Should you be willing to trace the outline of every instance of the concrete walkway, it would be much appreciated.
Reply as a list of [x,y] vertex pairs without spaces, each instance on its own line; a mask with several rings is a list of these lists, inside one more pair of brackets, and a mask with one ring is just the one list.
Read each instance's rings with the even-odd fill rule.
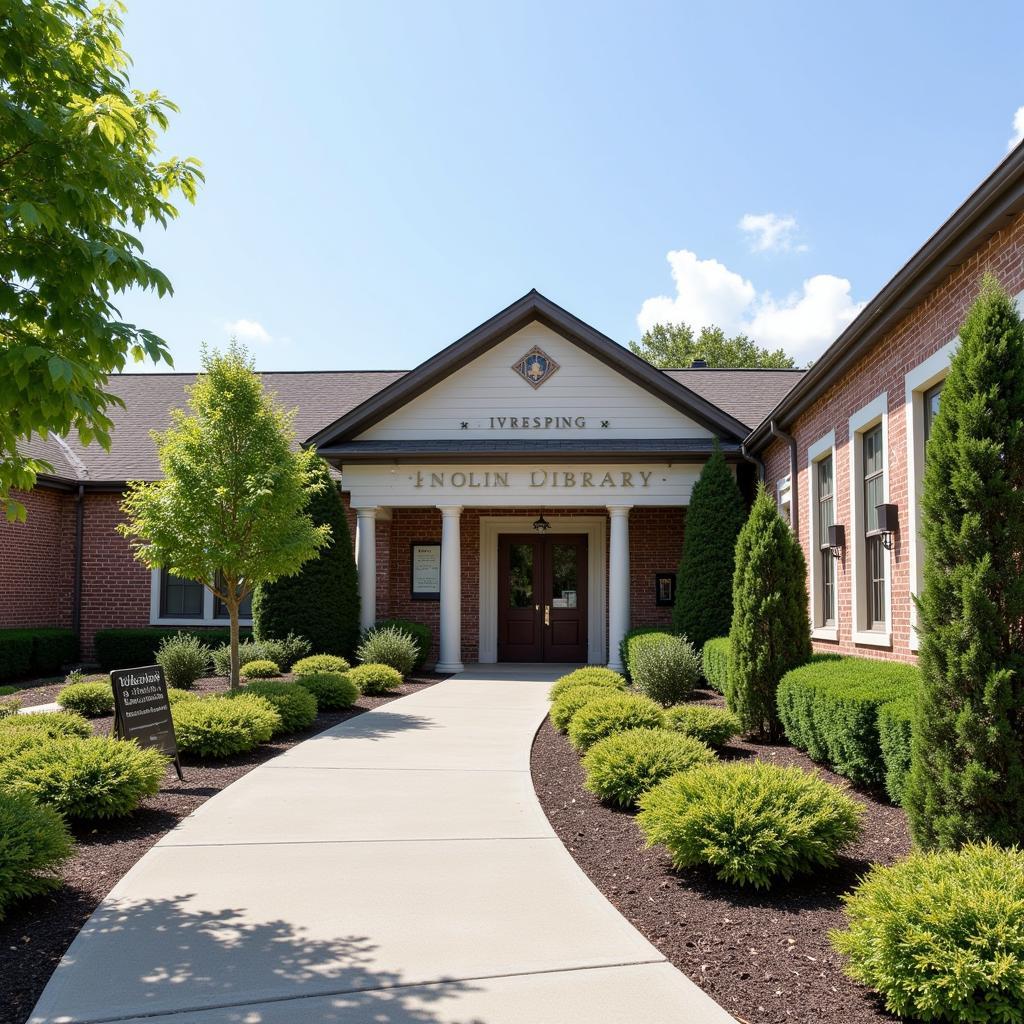
[[479,667],[321,733],[253,771],[212,799],[163,839],[121,880],[78,935],[42,995],[31,1019],[34,1023],[165,1020],[170,1024],[291,1024],[304,1021],[379,1024],[728,1024],[732,1019],[663,958],[593,887],[550,828],[534,794],[528,763],[532,738],[547,709],[546,691],[556,672],[542,667]]

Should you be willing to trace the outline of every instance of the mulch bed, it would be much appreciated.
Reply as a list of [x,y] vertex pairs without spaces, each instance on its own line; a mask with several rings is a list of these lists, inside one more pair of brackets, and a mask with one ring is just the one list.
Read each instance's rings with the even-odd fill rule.
[[[353,708],[336,712],[321,712],[311,730],[265,743],[249,754],[206,764],[183,756],[184,782],[180,782],[170,767],[158,795],[145,801],[132,815],[118,820],[73,826],[77,850],[62,872],[65,884],[50,894],[14,904],[0,925],[0,1024],[23,1024],[53,971],[85,921],[122,876],[169,830],[212,796],[253,769],[314,734],[401,697],[427,688],[448,676],[425,673],[412,676],[399,690],[385,697],[362,696]],[[53,701],[58,685],[44,685],[27,690],[21,695],[25,706]],[[194,691],[217,692],[227,689],[227,680],[216,677],[197,681]],[[112,718],[93,719],[95,733],[110,734]]]
[[[898,1019],[886,1012],[877,998],[842,974],[842,961],[828,943],[828,931],[844,926],[840,895],[850,890],[870,863],[891,863],[911,851],[906,815],[879,795],[851,788],[851,795],[866,807],[862,837],[849,848],[838,867],[761,892],[728,886],[702,870],[674,871],[663,848],[648,849],[631,813],[608,808],[584,789],[579,757],[565,738],[546,721],[536,736],[531,763],[535,790],[552,826],[579,865],[616,908],[674,964],[738,1019],[753,1024],[865,1024]],[[757,757],[775,764],[800,766],[844,787],[850,783],[816,764],[793,747],[734,741],[722,751],[725,758]],[[695,695],[708,703],[722,703],[719,695],[704,690]]]

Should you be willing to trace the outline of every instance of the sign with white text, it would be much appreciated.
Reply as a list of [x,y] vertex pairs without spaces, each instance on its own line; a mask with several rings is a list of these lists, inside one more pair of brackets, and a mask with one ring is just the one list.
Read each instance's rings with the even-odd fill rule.
[[114,734],[120,738],[137,742],[140,747],[154,747],[173,759],[180,779],[182,775],[164,673],[160,665],[118,670],[110,672],[115,704]]

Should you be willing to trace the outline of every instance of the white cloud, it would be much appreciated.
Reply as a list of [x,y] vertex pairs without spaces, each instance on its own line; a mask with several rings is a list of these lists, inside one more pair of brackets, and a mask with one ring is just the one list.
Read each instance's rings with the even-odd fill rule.
[[244,343],[250,344],[269,345],[274,339],[260,322],[243,318],[232,322],[224,323],[223,328],[226,333]]
[[752,283],[714,259],[701,260],[690,250],[671,251],[667,256],[676,288],[675,297],[659,296],[645,300],[637,317],[638,326],[645,331],[657,323],[687,323],[696,331],[705,326],[717,325],[730,334],[743,332],[759,344],[773,348],[782,347],[801,365],[818,356],[858,314],[865,304],[853,301],[851,284],[848,279],[826,274],[816,275],[804,281],[800,290],[778,300],[768,291],[758,291]]
[[1013,124],[1014,136],[1008,141],[1007,152],[1013,149],[1024,140],[1024,106],[1020,106],[1016,111],[1013,120]]
[[807,244],[797,243],[794,237],[798,231],[798,224],[795,217],[767,212],[762,214],[744,214],[739,223],[739,228],[749,236],[751,250],[755,252],[780,251],[806,252],[808,248]]

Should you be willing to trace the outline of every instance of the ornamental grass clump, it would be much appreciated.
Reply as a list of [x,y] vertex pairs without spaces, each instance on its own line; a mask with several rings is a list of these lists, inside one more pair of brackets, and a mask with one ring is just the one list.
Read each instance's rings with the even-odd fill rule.
[[7,908],[18,900],[48,892],[60,884],[59,868],[70,857],[73,850],[73,842],[64,820],[53,808],[41,805],[28,793],[8,789],[0,791],[0,921],[4,918]]
[[586,774],[586,788],[604,801],[623,807],[631,807],[642,794],[669,776],[714,761],[715,755],[705,744],[688,736],[658,728],[638,728],[612,734],[593,744],[581,760]]
[[552,704],[549,712],[549,716],[553,726],[560,732],[565,732],[569,727],[571,721],[577,712],[593,700],[606,697],[615,692],[614,688],[598,685],[579,685],[564,691]]
[[11,731],[21,733],[30,731],[45,738],[79,737],[86,738],[92,735],[92,730],[88,721],[79,713],[68,711],[55,711],[51,712],[41,712],[0,719],[0,737]]
[[242,664],[240,671],[240,675],[245,678],[250,679],[270,679],[279,676],[281,673],[280,667],[274,661],[267,659],[258,659]]
[[700,674],[700,661],[692,645],[684,638],[666,633],[652,633],[638,638],[633,647],[630,660],[630,673],[635,686],[638,691],[665,707],[677,704],[686,699],[699,680]]
[[[317,713],[317,702],[312,693],[296,683],[269,681],[255,681],[248,684],[235,694],[255,695],[266,700],[278,713],[281,723],[273,730],[273,735],[281,735],[307,729],[314,723]],[[237,699],[237,695],[230,698]]]
[[341,673],[347,673],[351,666],[345,658],[339,656],[327,654],[315,654],[296,661],[292,666],[292,673],[296,676],[326,672]]
[[0,785],[29,794],[40,803],[52,807],[66,817],[73,819],[93,819],[119,817],[134,811],[144,797],[156,794],[164,775],[168,759],[154,748],[140,748],[135,743],[106,737],[94,737],[89,739],[73,738],[55,739],[29,747],[19,755],[0,763]]
[[243,692],[232,698],[218,696],[202,699],[180,701],[171,706],[178,749],[183,753],[205,758],[223,758],[250,751],[260,743],[268,741],[281,724],[281,717],[269,701],[253,693]]
[[966,846],[955,852],[917,852],[891,866],[873,866],[853,892],[845,896],[847,928],[829,935],[835,948],[847,957],[846,973],[881,994],[888,1010],[900,1016],[928,1021],[973,1022],[977,1024],[1020,1024],[1024,1019],[1024,852],[1016,847],[1004,849],[988,844]]
[[347,673],[349,678],[359,687],[361,693],[368,695],[383,695],[398,689],[402,684],[402,676],[397,670],[390,666],[382,664],[363,664],[352,669]]
[[595,742],[613,733],[635,728],[660,728],[663,723],[663,713],[660,707],[649,698],[639,695],[613,692],[590,701],[573,716],[568,728],[568,736],[573,746],[582,751],[589,749]]
[[549,700],[553,702],[557,700],[568,690],[580,686],[602,687],[614,690],[624,691],[627,687],[627,680],[619,673],[607,668],[596,666],[587,666],[561,676],[552,686],[549,691]]
[[111,684],[107,681],[90,681],[74,683],[61,689],[57,695],[57,702],[63,709],[75,712],[88,717],[100,717],[112,714],[114,710],[114,699]]
[[419,648],[412,635],[396,625],[370,628],[356,652],[357,657],[362,664],[374,664],[390,666],[404,678],[412,672],[419,656]]
[[721,881],[767,889],[777,881],[835,865],[839,850],[859,835],[862,807],[838,788],[798,768],[777,766],[755,761],[712,764],[672,776],[643,795],[639,801],[641,810],[637,819],[649,846],[664,845],[675,868],[709,867]]
[[296,684],[305,689],[313,695],[320,711],[345,709],[355,704],[360,694],[359,686],[344,673],[328,672],[304,674],[296,678]]
[[713,748],[720,748],[740,732],[740,723],[736,716],[724,708],[700,705],[683,705],[665,710],[665,728],[672,730],[697,739]]
[[190,688],[195,681],[208,673],[212,664],[212,652],[195,634],[179,633],[163,638],[155,656],[156,663],[163,668],[166,682],[169,687],[184,689]]

